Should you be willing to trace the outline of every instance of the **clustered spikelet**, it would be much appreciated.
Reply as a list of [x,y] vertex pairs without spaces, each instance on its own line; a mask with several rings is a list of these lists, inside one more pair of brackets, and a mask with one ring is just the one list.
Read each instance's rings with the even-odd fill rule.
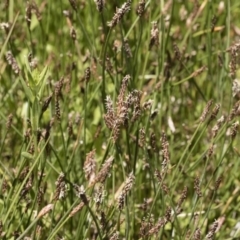
[[194,231],[193,239],[196,240],[201,240],[201,232],[199,228],[196,228],[195,233]]
[[209,100],[207,103],[206,107],[204,109],[202,114],[200,118],[200,121],[203,123],[206,119],[208,114],[209,114],[211,106],[212,106],[213,102],[213,100]]
[[95,151],[95,150],[93,150],[87,154],[83,169],[85,174],[85,178],[89,181],[89,184],[91,184],[95,177],[96,169]]
[[77,197],[81,199],[84,204],[87,205],[88,203],[88,199],[85,193],[85,190],[83,185],[79,186],[76,184],[74,184],[74,188],[76,192]]
[[[127,127],[129,122],[129,118],[132,123],[133,123],[138,120],[141,115],[142,112],[142,108],[140,104],[141,97],[142,93],[141,91],[135,90],[131,92],[126,95],[126,94],[128,83],[130,79],[130,75],[126,75],[123,79],[117,99],[116,104],[116,110],[114,109],[112,100],[111,100],[110,96],[106,96],[106,104],[105,104],[107,112],[104,116],[104,119],[106,124],[108,128],[112,130],[112,137],[114,142],[116,142],[119,136],[121,128],[123,127]],[[132,110],[132,115],[130,119],[129,115],[131,114],[130,112]]]
[[240,97],[240,85],[238,79],[234,79],[232,82],[232,96],[235,98],[239,99]]
[[42,208],[37,217],[38,218],[40,218],[44,216],[52,210],[54,206],[53,204],[48,204],[48,205]]
[[119,232],[116,232],[112,234],[109,240],[118,240],[119,238]]
[[144,102],[142,106],[144,110],[148,110],[151,109],[153,100],[149,99],[148,101]]
[[101,12],[102,12],[105,4],[105,0],[94,0],[95,3],[98,11]]
[[135,181],[135,177],[132,172],[131,174],[130,172],[130,174],[127,179],[121,192],[118,198],[118,209],[121,210],[122,210],[124,206],[124,202],[127,195],[130,191],[132,188]]
[[86,205],[84,204],[86,203],[82,202],[79,204],[70,212],[69,217],[72,217],[78,212]]
[[171,222],[171,207],[168,206],[165,213],[165,218],[166,222]]
[[153,215],[151,214],[147,219],[145,218],[142,219],[141,223],[140,232],[140,236],[142,237],[146,237],[149,231],[153,226],[154,218],[153,220]]
[[216,219],[212,226],[206,237],[207,239],[212,240],[213,239],[215,234],[218,227],[218,222]]
[[117,8],[115,13],[111,21],[109,23],[108,21],[108,26],[111,28],[115,27],[122,19],[125,14],[130,11],[131,4],[131,0],[129,0],[123,4],[121,8]]
[[130,95],[132,99],[132,101],[130,105],[128,105],[129,108],[131,104],[134,104],[133,117],[132,115],[131,121],[132,123],[138,120],[141,115],[141,111],[140,100],[141,92],[139,91],[135,91],[131,93],[130,94]]
[[94,198],[94,200],[96,204],[97,209],[99,208],[103,201],[105,196],[103,185],[100,185],[94,195],[95,195]]
[[237,66],[237,58],[239,53],[240,47],[240,43],[235,43],[234,45],[230,47],[227,51],[231,53],[230,54],[231,58],[229,63],[230,75],[233,79],[234,78],[236,74]]
[[165,214],[165,216],[159,219],[157,223],[148,231],[148,236],[150,236],[158,233],[162,227],[163,227],[168,223],[166,222],[170,222],[171,220],[171,208],[169,207],[167,207]]
[[194,181],[194,188],[198,197],[201,197],[202,195],[200,187],[200,181],[199,177],[196,177]]
[[195,0],[193,1],[194,3],[193,10],[192,10],[190,15],[187,20],[187,23],[186,21],[188,28],[192,23],[197,14],[200,7],[200,5],[198,1],[199,0]]
[[211,115],[210,116],[209,123],[216,118],[217,115],[220,109],[221,104],[220,106],[220,104],[216,104],[212,111]]
[[91,76],[91,72],[90,67],[87,67],[85,70],[84,78],[86,82],[89,82]]
[[195,77],[199,75],[204,72],[207,68],[208,67],[204,66],[200,68],[195,71],[191,74],[191,77]]
[[130,79],[130,75],[126,75],[123,79],[119,94],[117,99],[116,114],[113,108],[113,104],[111,98],[108,96],[106,100],[106,106],[107,112],[104,116],[104,119],[106,124],[108,128],[113,130],[113,141],[116,142],[119,136],[121,126],[125,126],[127,124],[128,116],[128,103],[125,99],[125,95],[128,83]]
[[182,211],[182,205],[186,198],[187,198],[187,194],[188,190],[187,187],[184,187],[184,188],[181,195],[179,200],[178,201],[176,209],[176,214],[180,214]]
[[161,183],[163,179],[162,176],[161,172],[160,171],[156,169],[154,173],[154,174],[158,181],[158,183]]
[[233,140],[235,138],[238,130],[239,125],[239,121],[238,121],[234,123],[233,123],[230,129],[230,135],[232,138]]
[[20,69],[18,65],[16,60],[11,52],[12,51],[8,51],[6,54],[6,59],[8,63],[11,67],[13,71],[16,75],[19,75],[21,70]]
[[106,179],[110,172],[113,162],[114,158],[112,157],[113,156],[109,157],[103,165],[99,172],[96,175],[92,183],[93,184],[100,182],[100,183],[104,183]]
[[7,22],[3,22],[1,23],[0,24],[0,28],[6,32],[6,34],[8,34],[11,26],[11,24]]
[[151,37],[150,36],[149,51],[154,45],[157,46],[159,45],[159,33],[158,26],[156,21],[152,22]]
[[234,107],[232,109],[228,118],[228,121],[232,121],[239,113],[240,101],[237,101],[234,105]]
[[156,224],[148,231],[148,236],[150,236],[156,234],[160,231],[161,228],[165,226],[165,220],[162,218],[160,218]]
[[31,69],[32,70],[37,68],[38,62],[37,58],[34,58],[32,53],[30,52],[28,55],[28,62]]
[[41,20],[41,14],[36,3],[33,1],[27,3],[26,12],[25,18],[27,22],[28,27],[30,27],[32,15],[32,13],[35,13],[36,16],[39,21]]
[[222,115],[217,121],[217,123],[213,126],[212,131],[212,137],[215,138],[221,127],[225,121],[225,119],[226,119],[224,115]]
[[60,173],[60,174],[56,182],[55,181],[56,189],[54,196],[54,199],[55,201],[63,199],[65,197],[67,189],[65,182],[65,175],[62,173]]
[[146,5],[145,0],[140,0],[138,4],[136,12],[139,17],[141,17],[143,14],[145,10],[145,3]]
[[121,114],[125,113],[125,110],[126,104],[124,100],[125,95],[129,80],[130,80],[130,75],[127,75],[123,78],[122,83],[119,94],[117,100],[117,116],[121,117]]
[[107,95],[106,100],[106,104],[105,102],[107,112],[104,116],[104,119],[106,124],[109,129],[113,129],[116,118],[115,120],[115,113],[113,107],[113,103],[109,95],[108,97]]
[[63,85],[64,79],[62,78],[56,83],[55,88],[55,96],[59,97],[60,96]]
[[213,155],[213,150],[214,146],[212,143],[208,150],[207,155],[208,159],[209,158]]

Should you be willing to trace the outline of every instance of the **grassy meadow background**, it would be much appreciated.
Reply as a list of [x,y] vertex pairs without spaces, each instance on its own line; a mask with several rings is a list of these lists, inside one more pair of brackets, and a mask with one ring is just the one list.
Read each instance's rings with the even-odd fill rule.
[[240,50],[240,5],[240,1],[180,0],[104,0],[17,1],[11,0],[1,0],[0,5],[0,232],[1,239],[71,239],[95,239],[102,240],[131,239],[180,239],[240,239],[240,140],[238,131],[240,110],[239,54]]

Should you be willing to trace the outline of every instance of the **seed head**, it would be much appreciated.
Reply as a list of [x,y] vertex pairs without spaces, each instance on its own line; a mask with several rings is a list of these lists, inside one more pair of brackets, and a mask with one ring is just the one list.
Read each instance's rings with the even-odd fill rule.
[[108,26],[111,28],[115,27],[121,20],[126,13],[130,11],[131,1],[132,0],[129,0],[123,4],[121,8],[117,8],[116,11],[116,12],[113,17],[111,21],[109,23],[108,21]]
[[95,150],[93,150],[87,154],[86,159],[84,163],[84,168],[83,168],[85,175],[85,177],[89,182],[91,184],[95,177],[96,169],[95,151]]
[[11,67],[15,74],[18,75],[20,74],[20,69],[18,65],[16,60],[11,52],[12,51],[8,51],[6,54],[6,59],[8,63]]
[[139,4],[138,4],[136,12],[139,17],[141,17],[143,14],[145,10],[145,0],[140,0]]
[[103,165],[101,169],[97,174],[94,179],[92,183],[92,185],[98,182],[103,183],[104,183],[106,179],[110,172],[113,162],[114,158],[112,156],[110,157],[109,157]]
[[120,194],[118,198],[118,209],[121,210],[122,210],[124,206],[124,202],[125,198],[132,188],[135,181],[135,177],[134,177],[133,173],[130,173],[129,177],[128,177]]
[[98,11],[101,12],[102,12],[105,4],[105,0],[94,0],[95,3]]
[[208,101],[206,107],[205,107],[203,112],[200,118],[200,121],[203,123],[206,119],[207,116],[210,111],[210,109],[213,103],[213,100],[209,100],[211,101]]

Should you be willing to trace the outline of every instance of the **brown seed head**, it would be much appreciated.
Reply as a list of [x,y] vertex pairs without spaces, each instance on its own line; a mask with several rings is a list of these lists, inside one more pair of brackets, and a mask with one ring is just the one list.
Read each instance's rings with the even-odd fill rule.
[[94,0],[95,3],[98,11],[101,12],[102,12],[105,4],[105,0]]
[[96,169],[96,163],[95,154],[95,150],[93,150],[87,154],[86,159],[84,163],[84,167],[83,169],[85,174],[85,178],[89,181],[89,184],[91,184],[95,177]]
[[202,195],[200,187],[200,181],[199,177],[196,177],[194,181],[194,188],[198,197],[202,197]]
[[213,103],[213,100],[209,100],[207,103],[206,107],[204,109],[202,114],[200,118],[200,121],[203,123],[206,119],[207,116],[210,111],[210,109]]
[[145,10],[145,0],[140,0],[138,5],[137,8],[136,12],[139,17],[141,17],[143,14]]
[[130,11],[131,4],[131,0],[129,0],[123,4],[121,8],[117,8],[116,11],[116,12],[113,17],[111,21],[109,23],[108,21],[108,26],[111,28],[115,27],[122,19],[125,14]]
[[106,179],[110,172],[113,162],[114,159],[111,155],[111,157],[109,157],[103,165],[101,169],[97,174],[94,179],[92,185],[98,182],[103,183],[104,183]]
[[6,54],[6,59],[8,63],[11,67],[13,71],[16,75],[19,75],[21,71],[18,65],[16,60],[11,52],[12,51],[8,51]]
[[212,226],[206,237],[207,239],[212,240],[213,239],[215,234],[218,227],[218,222],[216,219]]

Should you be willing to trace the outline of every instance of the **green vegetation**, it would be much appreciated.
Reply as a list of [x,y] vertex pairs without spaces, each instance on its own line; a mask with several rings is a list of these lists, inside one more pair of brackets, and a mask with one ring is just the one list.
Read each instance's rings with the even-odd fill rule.
[[240,195],[240,150],[238,130],[240,110],[240,84],[237,79],[240,59],[239,25],[240,1],[181,0],[137,1],[111,0],[104,3],[100,0],[22,1],[2,0],[0,4],[0,158],[0,239],[96,239],[100,240],[129,239],[194,239],[240,239]]

